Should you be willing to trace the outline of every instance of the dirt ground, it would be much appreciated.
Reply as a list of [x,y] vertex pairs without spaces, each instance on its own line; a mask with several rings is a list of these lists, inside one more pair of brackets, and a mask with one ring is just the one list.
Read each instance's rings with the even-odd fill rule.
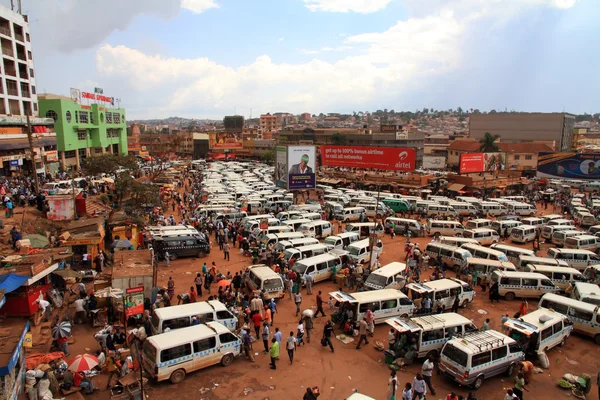
[[[355,390],[377,399],[386,399],[389,370],[384,362],[383,353],[372,347],[376,339],[387,344],[387,324],[376,325],[374,338],[370,339],[370,344],[356,351],[354,342],[346,345],[334,339],[335,353],[319,345],[325,319],[321,317],[316,319],[312,342],[298,349],[293,365],[289,365],[287,355],[283,351],[276,371],[269,369],[269,357],[262,352],[262,342],[255,342],[256,364],[240,358],[227,368],[216,366],[190,374],[181,384],[173,385],[167,382],[151,383],[148,392],[149,398],[171,397],[175,392],[180,400],[191,399],[222,400],[234,398],[263,399],[301,399],[307,387],[319,386],[321,390],[320,400],[343,400]],[[525,397],[537,399],[572,397],[571,392],[556,388],[556,383],[566,372],[578,375],[585,372],[593,377],[593,383],[600,368],[600,348],[589,338],[574,334],[563,348],[555,348],[548,353],[552,367],[534,378]],[[231,249],[231,261],[224,261],[222,253],[215,244],[210,255],[203,259],[187,258],[171,262],[170,269],[161,264],[159,271],[159,284],[165,286],[170,275],[176,281],[176,294],[189,290],[197,271],[201,271],[202,263],[215,261],[222,273],[230,271],[234,274],[252,262],[238,253],[238,249]],[[461,312],[480,326],[487,317],[491,318],[491,329],[500,329],[500,317],[507,311],[511,316],[519,309],[519,301],[502,301],[498,304],[491,304],[486,294],[479,288],[474,302]],[[296,327],[298,320],[295,316],[295,307],[292,301],[287,297],[279,301],[274,326],[282,331],[284,338]],[[485,381],[475,395],[481,400],[504,399],[505,388],[512,387],[514,378],[498,376]],[[405,238],[397,235],[393,241],[388,234],[383,240],[382,265],[405,258],[404,248]],[[79,325],[74,328],[75,343],[70,348],[71,355],[85,352],[85,348],[96,350],[93,337],[94,329]],[[451,390],[466,397],[470,389],[461,387],[439,374],[432,379],[437,392],[435,396],[427,395],[428,399],[443,399]],[[302,309],[316,306],[315,294],[320,290],[325,294],[338,289],[332,282],[314,284],[313,296],[307,296],[304,288]],[[398,374],[401,388],[407,382],[411,382],[421,366],[420,362]],[[106,379],[105,375],[94,379],[97,386],[104,388]],[[430,238],[412,238],[424,249]],[[109,398],[107,391],[103,390],[91,397],[102,399]],[[598,389],[595,385],[588,398],[596,398]],[[529,300],[530,311],[537,307],[536,301]],[[551,246],[542,244],[542,255]],[[204,293],[203,300],[209,296]]]

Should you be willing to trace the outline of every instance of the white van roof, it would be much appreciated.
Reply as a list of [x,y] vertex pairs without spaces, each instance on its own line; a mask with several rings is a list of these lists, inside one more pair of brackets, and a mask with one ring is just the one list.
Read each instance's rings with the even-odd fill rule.
[[517,319],[510,319],[504,323],[504,326],[517,330],[529,335],[535,332],[539,332],[547,327],[552,325],[560,320],[566,319],[566,316],[553,310],[542,308],[540,308]]
[[376,301],[381,300],[397,298],[408,298],[405,294],[398,290],[392,289],[382,289],[378,290],[374,290],[361,292],[349,293],[339,291],[331,292],[328,294],[337,301],[343,302],[358,303],[358,302],[363,303]]
[[[514,251],[522,254],[534,256],[535,254],[534,250],[525,249],[521,247],[512,246],[503,244],[494,244],[490,246],[490,248],[495,249],[501,249],[509,251]],[[501,251],[503,250],[499,250],[497,251]]]
[[476,244],[466,243],[461,246],[461,248],[471,251],[472,250],[477,250],[496,255],[505,254],[500,251],[489,248]]
[[577,240],[594,239],[598,239],[598,237],[593,235],[583,234],[584,235],[573,236],[575,237],[566,238],[565,240],[573,239]]
[[193,341],[214,336],[215,334],[230,333],[228,329],[221,324],[215,321],[174,330],[164,333],[148,337],[148,341],[153,344],[155,348],[159,349],[170,348]]
[[260,278],[264,279],[269,278],[273,278],[273,277],[281,279],[280,275],[278,274],[268,266],[264,264],[256,264],[258,265],[253,265],[248,267],[248,269],[252,271],[254,274]]
[[568,297],[552,293],[545,293],[540,300],[540,304],[543,299],[551,301],[559,302],[569,306],[578,308],[584,311],[591,312],[593,313],[598,311],[598,306]]
[[296,264],[306,265],[306,266],[320,263],[320,262],[333,260],[334,259],[338,259],[339,257],[328,253],[324,253],[319,255],[304,259],[297,261]]
[[352,243],[347,247],[357,247],[359,248],[364,247],[369,245],[369,243],[370,239],[368,237],[367,239],[363,239]]
[[560,253],[567,253],[580,254],[595,255],[595,253],[591,251],[587,250],[575,249],[566,249],[552,248],[557,254]]
[[551,272],[556,272],[569,273],[578,275],[582,275],[581,271],[571,267],[554,266],[535,264],[528,264],[529,266],[534,268],[534,272],[540,271]]
[[407,267],[405,263],[397,262],[392,262],[390,263],[385,265],[373,271],[372,274],[376,274],[388,277],[397,274],[397,273],[406,271]]
[[450,343],[460,349],[469,354],[478,353],[487,350],[494,349],[507,344],[515,343],[515,340],[501,333],[494,330],[486,330],[488,331],[475,332],[460,338],[454,338],[446,343]]
[[497,270],[493,272],[497,274],[498,274],[502,277],[513,278],[518,278],[541,279],[549,279],[549,278],[542,274],[533,272],[523,272],[517,271],[519,272],[511,271],[503,271]]
[[415,332],[427,329],[432,330],[441,329],[450,326],[450,327],[454,326],[470,324],[471,320],[457,313],[444,313],[440,314],[420,317],[406,318],[401,318],[395,317],[387,319],[385,322],[399,332],[408,332],[406,331]]
[[577,282],[576,281],[575,286],[580,293],[590,294],[595,295],[600,295],[600,286],[596,284],[592,283],[582,282]]
[[470,257],[467,262],[468,265],[473,264],[483,264],[496,267],[501,268],[501,267],[506,268],[509,270],[513,270],[517,271],[515,265],[511,262],[507,262],[494,260],[484,259],[480,258]]
[[154,314],[162,320],[176,318],[188,315],[197,315],[214,311],[222,311],[227,310],[226,306],[218,300],[212,300],[210,301],[205,301],[193,303],[179,305],[168,307],[162,307],[154,310]]
[[408,288],[413,289],[420,292],[431,292],[448,289],[454,288],[460,286],[465,286],[468,284],[462,280],[451,278],[438,279],[440,280],[422,282],[424,283],[411,283],[407,285]]

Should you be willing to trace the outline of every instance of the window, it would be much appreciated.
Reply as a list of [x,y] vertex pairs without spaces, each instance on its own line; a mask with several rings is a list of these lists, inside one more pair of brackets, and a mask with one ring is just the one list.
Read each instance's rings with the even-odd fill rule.
[[64,153],[64,157],[67,158],[74,158],[76,157],[76,153],[75,150],[70,150],[72,151],[65,151]]
[[488,350],[486,352],[478,354],[472,356],[472,360],[471,365],[472,367],[476,367],[490,362],[491,360],[491,354]]
[[35,112],[39,111],[38,110],[38,105],[37,103],[33,103],[33,107]]
[[113,113],[113,121],[115,124],[119,124],[121,123],[120,120],[120,114],[118,113]]
[[188,342],[185,344],[181,345],[165,350],[161,351],[161,362],[165,362],[177,359],[186,356],[191,355],[191,347]]
[[34,78],[34,71],[31,67],[30,69],[30,77],[33,78]]
[[164,332],[168,327],[171,331],[172,330],[188,327],[190,326],[190,318],[188,317],[180,317],[182,318],[177,318],[169,320],[165,320],[162,327],[163,331]]
[[585,321],[591,321],[593,317],[593,313],[573,308],[569,308],[569,316],[571,316],[575,318],[581,319]]
[[515,155],[514,158],[515,162],[516,161],[520,160],[520,155]]
[[71,112],[69,111],[67,111],[65,115],[67,122],[70,123],[72,119]]
[[317,265],[317,270],[320,271],[324,271],[326,270],[328,266],[327,262],[322,262]]
[[86,130],[78,130],[78,140],[87,140],[87,134]]
[[530,279],[524,278],[523,281],[523,286],[536,287],[537,287],[539,282],[538,279],[534,278],[535,279]]
[[532,160],[532,155],[530,154],[526,155],[525,156],[525,160]]
[[31,60],[32,60],[32,52],[30,51],[27,52],[28,56],[28,59]]
[[547,279],[543,279],[541,282],[542,286],[553,287],[555,286],[553,282]]
[[29,42],[30,42],[30,34],[28,33],[26,33],[26,41]]
[[360,308],[359,311],[360,313],[364,313],[369,309],[374,312],[380,310],[380,303],[378,302],[373,302],[369,303],[366,303],[360,304]]
[[384,310],[389,309],[393,309],[397,307],[397,300],[395,299],[390,299],[392,300],[387,300],[382,302],[381,305],[381,309]]
[[574,254],[574,259],[577,261],[587,261],[588,255],[584,253],[580,254]]
[[552,327],[553,333],[554,334],[555,334],[559,333],[562,329],[562,322],[558,322]]
[[75,112],[75,122],[78,123],[79,123],[79,114],[76,110]]
[[515,342],[509,344],[509,350],[511,354],[512,354],[524,351],[523,350],[519,344]]
[[409,306],[413,304],[411,300],[409,298],[405,298],[403,297],[401,298],[400,299],[400,305],[403,306]]
[[449,290],[440,290],[442,291],[438,291],[435,295],[436,299],[442,299],[447,298],[451,295],[450,294]]
[[224,333],[226,334],[221,334],[219,337],[221,345],[222,344],[231,343],[231,342],[235,342],[239,339],[236,336],[231,333]]
[[501,284],[503,285],[518,286],[521,284],[520,279],[521,278],[502,278],[501,280]]
[[89,113],[86,111],[80,111],[78,112],[79,116],[79,122],[87,124],[89,121],[88,122],[88,117]]
[[232,315],[228,312],[230,311],[223,310],[221,311],[217,311],[217,319],[223,320],[224,319],[231,319],[232,317]]
[[216,347],[216,338],[214,337],[204,339],[200,340],[193,343],[194,347],[194,353],[196,353],[212,349]]
[[424,331],[422,335],[422,342],[426,342],[436,340],[443,339],[444,337],[444,330],[443,328],[441,329],[434,330],[428,331]]
[[114,122],[112,120],[112,113],[110,112],[106,112],[106,123],[110,123]]
[[94,113],[92,112],[91,111],[89,115],[90,117],[90,123],[92,124],[96,123],[94,121]]
[[553,332],[553,331],[552,327],[549,327],[545,329],[541,332],[541,339],[542,341],[547,339],[552,336]]
[[496,360],[501,359],[507,356],[508,352],[508,350],[506,346],[503,346],[492,350],[492,360]]
[[56,122],[57,118],[58,120],[58,115],[55,111],[51,110],[50,110],[46,112],[46,118],[51,118]]

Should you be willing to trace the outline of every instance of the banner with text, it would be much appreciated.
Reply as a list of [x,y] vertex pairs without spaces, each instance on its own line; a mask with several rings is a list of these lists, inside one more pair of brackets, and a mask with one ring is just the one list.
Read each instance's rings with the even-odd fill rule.
[[460,155],[460,169],[459,171],[461,174],[466,173],[493,172],[506,169],[506,164],[505,153],[465,153]]
[[240,133],[228,132],[220,132],[216,133],[209,133],[209,149],[239,149],[243,148],[243,144],[241,136],[241,131]]
[[126,289],[125,308],[125,313],[126,317],[142,314],[144,313],[144,290],[143,285],[139,287],[131,288]]
[[288,183],[288,190],[306,190],[315,189],[316,185],[316,150],[315,146],[288,146],[287,153]]
[[538,159],[537,174],[538,177],[554,178],[564,178],[579,179],[596,180],[600,179],[600,154],[596,153],[539,153]]
[[322,165],[334,167],[343,167],[403,171],[414,171],[416,164],[416,149],[408,148],[376,147],[346,146],[321,146],[321,155]]

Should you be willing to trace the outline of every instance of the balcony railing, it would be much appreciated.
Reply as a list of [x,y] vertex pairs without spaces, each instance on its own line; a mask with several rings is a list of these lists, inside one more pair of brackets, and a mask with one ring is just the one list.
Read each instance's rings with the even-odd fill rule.
[[5,55],[12,57],[14,57],[14,53],[12,48],[10,47],[8,47],[2,46],[2,54]]
[[17,89],[15,88],[7,88],[8,94],[9,95],[14,96],[18,96],[19,94]]
[[10,28],[5,26],[0,26],[0,33],[5,35],[11,37],[11,35]]
[[24,42],[24,37],[23,35],[19,33],[15,33],[15,38],[20,41],[23,42]]
[[26,97],[29,98],[30,96],[30,92],[28,91],[22,91],[21,93],[22,97]]

